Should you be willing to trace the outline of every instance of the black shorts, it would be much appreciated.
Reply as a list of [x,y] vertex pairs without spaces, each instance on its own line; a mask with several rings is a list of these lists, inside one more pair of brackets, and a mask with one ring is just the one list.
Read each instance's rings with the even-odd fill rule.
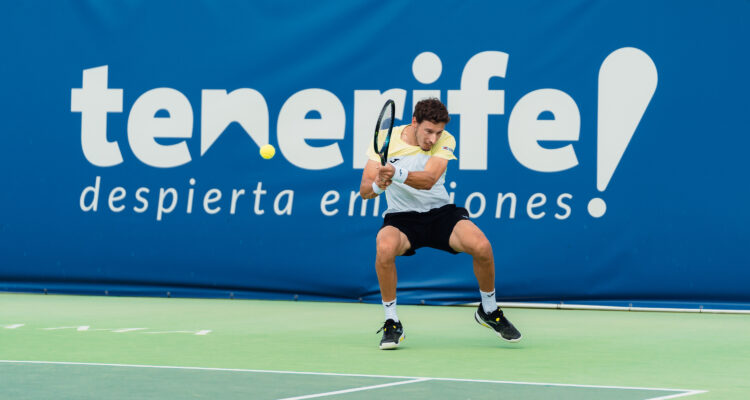
[[429,247],[457,254],[449,245],[449,240],[456,223],[463,219],[470,219],[467,210],[462,207],[457,207],[453,203],[425,212],[419,212],[413,211],[392,213],[386,214],[382,228],[386,226],[392,226],[404,233],[412,246],[402,255],[407,256],[414,255],[416,250],[422,247]]

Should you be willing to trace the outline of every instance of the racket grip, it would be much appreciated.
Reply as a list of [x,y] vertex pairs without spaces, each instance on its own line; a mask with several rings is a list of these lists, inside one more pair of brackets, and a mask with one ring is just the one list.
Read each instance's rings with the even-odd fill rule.
[[378,195],[384,192],[385,190],[380,188],[374,181],[372,184],[372,188],[375,194]]

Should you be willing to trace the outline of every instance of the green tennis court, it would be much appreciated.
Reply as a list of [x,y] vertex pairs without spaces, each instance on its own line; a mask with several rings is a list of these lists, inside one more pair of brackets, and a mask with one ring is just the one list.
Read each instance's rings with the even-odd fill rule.
[[746,315],[523,309],[506,309],[508,314],[525,335],[519,344],[506,344],[473,321],[473,307],[399,306],[407,338],[398,351],[378,351],[382,306],[369,304],[199,299],[101,297],[11,294],[0,295],[0,398],[215,398],[290,399],[319,398],[358,399],[386,397],[418,399],[486,399],[509,398],[540,399],[647,399],[690,398],[743,399],[750,393],[750,317]]

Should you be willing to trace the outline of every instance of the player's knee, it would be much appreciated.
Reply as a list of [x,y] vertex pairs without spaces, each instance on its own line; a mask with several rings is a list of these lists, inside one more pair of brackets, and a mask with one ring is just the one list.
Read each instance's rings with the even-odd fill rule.
[[388,259],[395,258],[397,254],[398,246],[398,241],[388,238],[378,238],[376,242],[376,249],[378,258]]
[[473,256],[484,260],[490,260],[493,256],[491,244],[486,238],[482,238],[482,239],[478,241],[472,246],[473,250],[472,254]]

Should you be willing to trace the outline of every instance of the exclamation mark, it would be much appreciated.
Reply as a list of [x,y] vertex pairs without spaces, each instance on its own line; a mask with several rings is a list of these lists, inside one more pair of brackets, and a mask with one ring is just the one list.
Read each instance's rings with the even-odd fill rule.
[[[597,188],[601,193],[606,189],[656,89],[657,83],[657,72],[655,64],[645,52],[635,48],[627,47],[612,52],[602,63],[599,74],[597,160]],[[600,218],[606,211],[606,204],[602,198],[592,198],[588,204],[588,211],[593,217]]]

